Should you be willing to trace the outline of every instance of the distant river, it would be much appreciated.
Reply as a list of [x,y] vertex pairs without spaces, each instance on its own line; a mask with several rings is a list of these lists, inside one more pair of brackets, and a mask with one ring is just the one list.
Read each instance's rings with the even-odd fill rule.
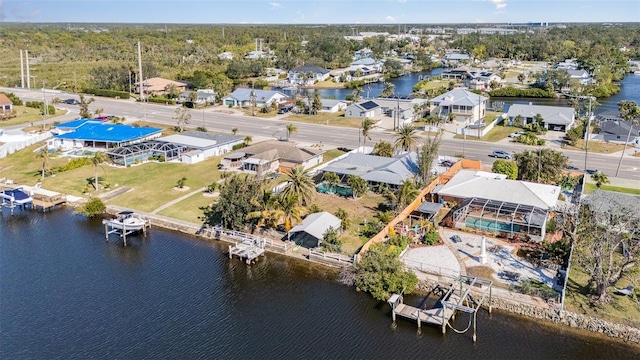
[[[449,331],[444,337],[437,328],[426,327],[419,336],[414,323],[399,321],[397,330],[391,329],[390,307],[335,281],[335,273],[309,263],[270,254],[251,267],[235,259],[230,261],[225,254],[227,244],[204,241],[154,228],[147,237],[129,238],[130,246],[124,248],[116,237],[106,244],[100,220],[90,220],[74,215],[68,210],[57,210],[51,213],[25,212],[10,216],[5,208],[0,216],[0,358],[5,359],[298,359],[585,359],[630,359],[640,357],[640,347],[584,332],[495,312],[490,317],[483,310],[478,317],[478,342],[474,344],[469,333],[461,335]],[[467,317],[459,316],[455,324],[457,328],[467,327]],[[420,301],[410,297],[409,302]]]

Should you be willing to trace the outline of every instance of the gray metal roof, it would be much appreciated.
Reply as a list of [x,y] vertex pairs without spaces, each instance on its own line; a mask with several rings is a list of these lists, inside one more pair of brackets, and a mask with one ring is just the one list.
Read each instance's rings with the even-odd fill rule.
[[351,153],[344,158],[334,162],[323,169],[323,172],[333,172],[339,175],[354,175],[359,176],[370,182],[385,183],[395,185],[399,185],[405,180],[413,177],[418,173],[417,156],[415,152],[404,154],[391,158],[359,153]]
[[171,135],[157,139],[159,141],[167,142],[185,146],[199,150],[204,150],[226,144],[243,141],[243,137],[237,135],[219,134],[213,134],[196,131],[188,131],[182,133]]
[[481,100],[486,101],[489,99],[485,97],[461,88],[456,88],[446,93],[431,99],[430,98],[430,102],[438,102],[440,106],[460,105],[467,106],[475,106],[479,104]]
[[254,91],[255,96],[258,101],[262,101],[263,99],[267,101],[271,99],[274,95],[279,95],[284,98],[286,95],[280,92],[276,91],[244,88],[240,88],[235,90],[224,98],[231,98],[241,102],[251,101],[251,92]]
[[302,223],[292,228],[289,232],[290,233],[304,232],[312,236],[317,239],[322,239],[324,234],[329,228],[333,228],[337,230],[341,227],[341,220],[335,216],[327,212],[321,212],[308,215],[303,221]]
[[535,105],[531,104],[515,104],[511,105],[508,111],[508,117],[513,118],[519,115],[525,118],[532,118],[539,114],[541,115],[545,123],[557,125],[569,125],[574,122],[575,110],[571,107],[549,106]]
[[427,214],[434,214],[438,212],[438,210],[442,207],[442,203],[423,202],[417,209],[419,212]]
[[306,72],[310,72],[322,74],[326,74],[330,71],[326,69],[319,66],[305,65],[304,66],[300,66],[291,70],[291,72],[295,73]]

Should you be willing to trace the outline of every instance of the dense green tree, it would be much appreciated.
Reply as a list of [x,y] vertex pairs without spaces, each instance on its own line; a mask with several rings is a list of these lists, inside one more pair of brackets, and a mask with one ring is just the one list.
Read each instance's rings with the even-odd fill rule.
[[323,235],[321,244],[323,249],[328,252],[336,253],[340,253],[342,251],[341,246],[343,242],[340,238],[338,231],[338,229],[334,229],[333,227],[329,227],[324,233]]
[[630,101],[627,100],[619,102],[618,107],[621,118],[625,121],[629,122],[629,130],[626,139],[624,139],[624,145],[619,162],[617,167],[615,176],[617,177],[619,173],[620,167],[626,151],[630,138],[632,130],[640,121],[640,108],[635,101]]
[[425,184],[428,182],[432,175],[433,163],[437,157],[441,141],[441,135],[440,133],[434,137],[428,137],[424,143],[419,149],[418,154],[418,167],[421,181]]
[[74,213],[78,214],[83,215],[87,217],[93,217],[101,214],[105,211],[106,207],[100,198],[96,197],[92,197],[83,205],[76,208]]
[[551,183],[556,181],[562,174],[568,163],[568,157],[558,151],[547,148],[542,148],[534,151],[528,150],[513,155],[518,166],[518,179],[520,180],[544,183]]
[[226,179],[224,183],[220,186],[220,194],[216,202],[210,206],[202,207],[203,213],[202,219],[206,225],[222,225],[225,229],[241,230],[246,227],[246,215],[258,209],[253,200],[255,194],[259,194],[261,189],[261,183],[256,177],[251,175],[237,174]]
[[334,172],[325,172],[323,175],[323,181],[327,183],[329,186],[329,192],[332,192],[334,187],[338,184],[340,183],[340,177]]
[[517,163],[509,160],[499,159],[494,161],[491,171],[495,173],[507,175],[507,179],[511,179],[513,180],[517,179],[518,173],[518,167]]
[[373,154],[373,155],[385,157],[393,157],[394,155],[394,149],[392,144],[388,142],[381,140],[374,145]]
[[347,179],[347,184],[351,187],[352,191],[353,197],[356,198],[366,193],[368,189],[366,180],[358,176],[354,175],[349,175]]
[[418,280],[414,273],[405,269],[403,263],[397,258],[398,252],[390,250],[390,245],[382,243],[373,245],[363,256],[361,260],[356,264],[356,270],[355,285],[357,290],[368,292],[377,300],[384,301],[388,299],[393,293],[404,294],[409,294],[413,292],[417,286]]

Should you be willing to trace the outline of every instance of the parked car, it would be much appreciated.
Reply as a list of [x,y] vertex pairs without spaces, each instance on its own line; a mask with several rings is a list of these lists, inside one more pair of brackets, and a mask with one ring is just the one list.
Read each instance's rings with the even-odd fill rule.
[[70,98],[71,99],[67,99],[63,101],[63,103],[73,105],[78,105],[79,103],[80,102],[76,99]]
[[509,152],[502,150],[494,150],[491,156],[497,158],[507,159],[508,160],[512,158],[512,154]]
[[450,237],[450,240],[455,243],[461,243],[462,241],[462,240],[458,235],[454,235]]
[[509,136],[509,138],[516,138],[524,134],[524,132],[520,131],[512,133]]
[[287,106],[284,106],[280,108],[277,113],[279,114],[283,114],[288,113],[291,109],[291,108]]

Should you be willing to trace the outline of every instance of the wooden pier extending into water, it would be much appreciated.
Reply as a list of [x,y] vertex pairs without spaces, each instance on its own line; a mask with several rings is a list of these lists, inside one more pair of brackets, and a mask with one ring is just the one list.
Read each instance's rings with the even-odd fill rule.
[[[441,327],[443,335],[446,332],[446,327],[448,326],[457,333],[465,333],[473,324],[473,340],[475,343],[477,339],[476,332],[476,316],[477,312],[487,296],[489,301],[488,306],[489,313],[491,313],[492,307],[492,281],[468,276],[460,276],[455,281],[432,308],[428,309],[423,309],[404,304],[402,295],[394,294],[386,301],[392,306],[392,315],[393,323],[395,324],[397,316],[416,321],[420,330],[422,323],[432,324]],[[456,311],[461,311],[470,314],[469,325],[465,330],[460,331],[454,328],[449,323],[451,318],[455,318]],[[481,296],[479,300],[475,300],[470,293],[474,287],[481,291]]]
[[247,264],[251,264],[251,262],[255,261],[259,256],[264,255],[265,251],[265,244],[264,240],[258,239],[246,239],[239,243],[234,246],[229,245],[229,258],[236,256],[241,259],[244,259]]

